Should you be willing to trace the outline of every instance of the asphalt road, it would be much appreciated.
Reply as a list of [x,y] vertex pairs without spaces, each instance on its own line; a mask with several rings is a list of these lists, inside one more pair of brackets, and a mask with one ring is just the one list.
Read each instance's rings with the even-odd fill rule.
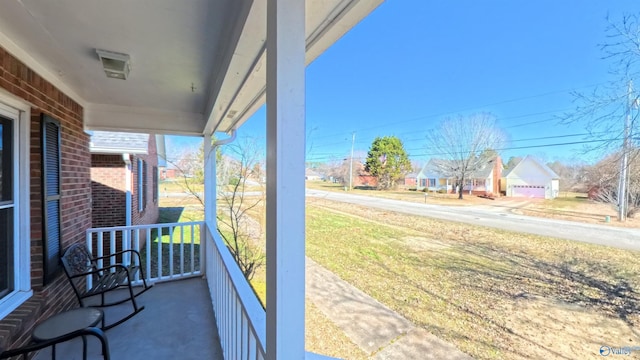
[[533,234],[577,241],[614,247],[616,248],[640,251],[640,230],[602,225],[533,217],[520,215],[502,211],[493,212],[488,210],[472,206],[451,206],[424,204],[344,193],[307,189],[305,194],[309,197],[316,197],[402,213],[495,228],[517,232]]

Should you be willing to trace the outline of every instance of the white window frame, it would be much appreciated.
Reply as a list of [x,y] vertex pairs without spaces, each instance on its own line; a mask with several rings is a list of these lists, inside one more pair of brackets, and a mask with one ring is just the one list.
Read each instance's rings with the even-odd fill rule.
[[145,204],[143,203],[144,199],[143,192],[144,191],[143,186],[143,160],[139,158],[137,160],[137,167],[138,199],[138,210],[139,212],[143,212],[145,207],[144,206]]
[[31,241],[30,226],[30,111],[29,105],[12,95],[0,89],[0,114],[15,121],[14,134],[14,150],[13,159],[14,169],[13,173],[14,179],[14,245],[13,249],[14,263],[14,290],[0,300],[0,320],[4,318],[32,296],[31,281],[30,245]]

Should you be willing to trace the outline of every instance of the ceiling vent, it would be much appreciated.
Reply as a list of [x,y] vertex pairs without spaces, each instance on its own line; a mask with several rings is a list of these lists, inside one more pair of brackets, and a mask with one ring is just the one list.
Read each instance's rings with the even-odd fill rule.
[[101,61],[105,74],[110,78],[125,80],[128,78],[130,69],[130,56],[127,54],[121,53],[98,49],[95,49]]

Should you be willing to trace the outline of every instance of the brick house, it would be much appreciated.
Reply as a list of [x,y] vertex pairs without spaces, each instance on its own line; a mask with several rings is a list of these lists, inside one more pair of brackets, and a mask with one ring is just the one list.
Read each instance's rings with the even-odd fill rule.
[[0,263],[3,267],[0,272],[0,347],[17,346],[28,342],[34,324],[54,314],[77,305],[74,295],[60,269],[58,260],[60,252],[71,244],[84,241],[86,231],[92,224],[90,199],[91,195],[89,135],[84,132],[84,107],[0,46],[0,128],[2,153],[0,187]]
[[159,164],[159,158],[164,158],[164,135],[96,131],[91,134],[90,152],[91,156],[92,227],[124,226],[156,223],[158,219],[158,184],[160,171]]
[[[4,49],[0,47],[0,204],[0,281],[0,347],[7,348],[23,345],[30,341],[31,330],[35,324],[61,311],[77,306],[77,301],[60,268],[59,256],[69,245],[84,241],[86,229],[95,226],[125,224],[125,197],[115,191],[110,195],[101,194],[97,186],[92,185],[92,163],[97,167],[104,165],[124,182],[125,169],[123,156],[90,151],[90,136],[84,130],[84,109],[70,97]],[[131,220],[133,224],[155,222],[158,218],[156,177],[158,161],[155,136],[147,136],[148,149],[131,155],[131,174],[137,174],[141,165],[148,168],[144,182],[132,181]],[[113,196],[121,201],[122,207],[104,206],[103,196]],[[137,196],[141,182],[146,189],[143,196]],[[93,195],[97,214],[93,214],[91,199]],[[99,214],[107,215],[108,222],[101,221]],[[118,161],[123,165],[115,170]],[[139,198],[146,200],[142,207]]]

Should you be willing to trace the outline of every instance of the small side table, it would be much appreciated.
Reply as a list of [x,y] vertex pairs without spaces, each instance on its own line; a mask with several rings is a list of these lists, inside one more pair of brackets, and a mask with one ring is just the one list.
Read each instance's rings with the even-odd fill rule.
[[[74,309],[57,314],[45,320],[36,326],[32,334],[32,339],[36,342],[51,340],[88,327],[93,327],[100,323],[104,315],[102,310],[88,307],[89,308],[80,308]],[[87,354],[87,344],[86,337],[82,335],[83,345],[83,359],[86,360]],[[52,359],[55,360],[56,353],[55,349],[55,345],[52,346]]]

